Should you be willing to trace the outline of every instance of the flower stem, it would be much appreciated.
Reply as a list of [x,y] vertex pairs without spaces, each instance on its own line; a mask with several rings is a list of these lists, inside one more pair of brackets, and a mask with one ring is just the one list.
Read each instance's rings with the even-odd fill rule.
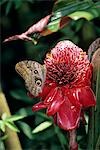
[[69,149],[72,150],[78,150],[78,145],[76,141],[76,130],[74,129],[72,130],[70,130],[69,133]]
[[[14,150],[14,149],[18,150],[22,150],[21,146],[17,133],[13,131],[8,128],[6,128],[6,133],[8,136],[9,137],[5,139],[4,144],[6,149],[9,150]],[[11,116],[10,110],[8,104],[7,105],[7,101],[5,97],[5,96],[1,90],[0,88],[0,116],[4,113],[5,113],[9,116]]]

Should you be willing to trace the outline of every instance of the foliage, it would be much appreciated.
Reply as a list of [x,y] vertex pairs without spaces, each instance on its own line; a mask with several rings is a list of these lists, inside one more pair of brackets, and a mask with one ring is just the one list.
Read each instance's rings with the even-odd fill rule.
[[[34,23],[34,24],[44,17],[53,12],[53,15],[50,20],[45,31],[46,34],[39,39],[37,45],[33,45],[33,43],[29,42],[17,41],[9,43],[2,44],[2,57],[1,61],[2,69],[1,67],[2,75],[2,82],[1,80],[3,90],[6,95],[10,109],[13,115],[9,118],[3,116],[4,120],[0,120],[1,129],[2,129],[4,133],[4,129],[5,125],[12,129],[18,131],[20,130],[19,136],[23,149],[28,149],[28,148],[36,150],[40,149],[40,150],[44,149],[49,150],[64,150],[68,145],[68,141],[66,133],[60,129],[56,126],[52,125],[52,118],[48,118],[44,113],[44,111],[36,112],[38,113],[33,113],[31,109],[33,104],[35,104],[38,100],[38,98],[31,99],[27,96],[27,92],[24,86],[24,84],[20,77],[16,74],[15,69],[15,64],[19,61],[25,59],[29,59],[36,60],[42,64],[46,54],[58,41],[65,39],[69,39],[82,48],[87,52],[88,47],[94,40],[100,36],[100,30],[98,22],[100,22],[100,10],[98,9],[100,6],[100,2],[95,0],[95,4],[92,0],[72,0],[66,1],[62,0],[56,1],[47,1],[25,0],[27,1],[19,0],[14,0],[10,1],[6,0],[2,0],[1,3],[2,8],[1,13],[1,17],[2,41],[9,36],[22,33],[30,26]],[[86,149],[87,143],[87,130],[81,125],[77,132],[78,138],[78,143],[80,143],[80,150]],[[63,28],[59,25],[64,16],[70,17],[70,20],[67,25],[66,19]],[[20,116],[24,116],[23,120],[17,122],[17,119],[21,119]],[[50,29],[52,34],[48,34],[48,29]],[[16,120],[17,129],[13,123]],[[31,133],[38,129],[37,133]],[[3,147],[3,143],[0,142],[0,146]],[[88,110],[86,115],[88,119]],[[19,115],[19,117],[16,118],[16,115]]]
[[18,132],[20,132],[16,125],[15,126],[14,121],[20,120],[20,119],[24,118],[24,116],[18,115],[13,115],[9,117],[8,117],[6,113],[3,113],[1,117],[0,124],[0,132],[3,132],[4,135],[1,137],[0,136],[0,140],[6,140],[4,139],[8,138],[9,135],[6,134],[6,129],[7,127],[13,131]]
[[[89,122],[89,126],[90,130],[89,128],[88,139],[88,149],[92,149],[91,150],[95,149],[99,149],[100,145],[100,129],[99,125],[100,119],[99,115],[100,113],[100,48],[98,48],[91,53],[93,53],[92,60],[91,60],[94,67],[93,74],[93,81],[92,85],[96,96],[96,103],[97,103],[96,107],[91,109],[92,117],[90,115]],[[90,46],[93,46],[94,42],[93,44]],[[90,139],[91,136],[91,141]],[[91,125],[92,123],[92,127]]]

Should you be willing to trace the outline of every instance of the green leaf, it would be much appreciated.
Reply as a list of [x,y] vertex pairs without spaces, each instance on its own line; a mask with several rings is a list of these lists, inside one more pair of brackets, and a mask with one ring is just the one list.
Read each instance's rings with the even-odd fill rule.
[[20,8],[22,4],[22,0],[13,0],[14,6],[15,4],[15,9],[16,9]]
[[3,119],[1,120],[6,120],[7,116],[6,112],[5,114],[4,112],[1,117]]
[[0,137],[1,140],[5,140],[9,137],[8,136],[6,133],[4,136]]
[[12,6],[12,2],[14,1],[9,1],[7,2],[6,11],[6,15],[8,15],[8,13],[9,13]]
[[48,24],[48,28],[50,31],[55,32],[59,30],[60,19],[55,20],[53,21]]
[[66,16],[76,11],[82,10],[80,11],[82,11],[93,7],[94,5],[94,3],[84,2],[86,1],[82,2],[75,2],[67,3],[67,1],[63,3],[65,4],[63,6],[60,4],[64,2],[62,1],[61,0],[59,7],[56,8],[58,9],[54,9],[53,12],[54,16],[52,18],[51,16],[51,21],[55,20],[56,19],[60,18],[64,16]]
[[0,120],[0,128],[4,133],[5,131],[5,125],[4,121]]
[[1,5],[7,2],[7,0],[0,0],[0,5]]
[[94,18],[93,14],[89,13],[91,12],[81,11],[77,11],[69,15],[68,16],[74,20],[79,20],[77,19],[83,18],[87,19],[89,21],[93,19]]
[[99,150],[100,146],[100,134],[99,137],[98,137],[96,145],[95,150]]
[[46,121],[42,123],[37,126],[32,132],[33,133],[37,133],[42,131],[46,129],[52,125],[52,122]]
[[18,115],[14,115],[12,116],[7,118],[6,121],[13,122],[11,121],[16,121],[24,118],[26,116],[24,115],[22,116]]
[[5,147],[4,143],[0,138],[0,149],[2,150],[6,150]]
[[42,112],[34,112],[32,111],[32,107],[25,107],[27,108],[22,108],[17,111],[16,114],[19,115],[27,117],[35,115],[37,115],[41,117],[46,119],[51,120],[51,118],[47,116],[47,115]]
[[58,0],[58,1],[54,6],[53,10],[54,12],[63,11],[67,9],[67,10],[72,12],[72,10],[75,11],[78,9],[84,9],[88,8],[94,4],[95,3],[91,2],[93,3],[85,1],[80,1],[72,0],[66,1]]
[[26,117],[34,115],[34,112],[32,112],[32,107],[25,107],[27,108],[22,108],[17,111],[16,113],[17,115],[21,115]]
[[5,122],[5,125],[12,130],[16,132],[20,132],[16,125],[13,123],[9,122]]
[[91,8],[88,10],[86,11],[92,14],[93,15],[93,19],[94,18],[100,17],[100,8],[99,10],[100,5],[99,3],[99,7],[97,6],[93,8]]
[[20,121],[18,121],[18,124],[20,128],[23,132],[29,139],[33,139],[32,129],[31,128],[27,123]]
[[52,118],[48,117],[45,113],[41,112],[36,112],[36,116],[37,115],[47,120],[47,119],[51,121],[52,121]]
[[100,16],[100,11],[96,4],[96,3],[91,2],[93,3],[87,1],[86,3],[86,1],[82,2],[76,2],[74,1],[70,2],[64,1],[60,1],[56,3],[57,7],[56,9],[53,9],[53,14],[49,23],[46,28],[45,32],[42,32],[43,35],[47,35],[57,31],[62,28],[66,25],[73,19],[73,20],[77,20],[81,18],[84,18],[89,21],[95,18]]
[[65,137],[59,127],[58,127],[54,125],[55,132],[57,136],[59,141],[60,141],[62,148],[65,147],[63,146],[67,144],[67,147],[68,145],[67,141],[68,142],[67,140],[69,139],[65,138]]
[[14,98],[20,101],[22,101],[26,103],[31,104],[33,103],[31,98],[27,96],[26,91],[21,89],[17,89],[19,90],[14,90],[10,91],[10,95]]

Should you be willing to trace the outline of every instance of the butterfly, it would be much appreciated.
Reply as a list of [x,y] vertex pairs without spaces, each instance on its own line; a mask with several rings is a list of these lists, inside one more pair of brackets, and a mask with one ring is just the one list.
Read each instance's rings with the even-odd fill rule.
[[42,91],[43,86],[46,78],[46,67],[45,65],[41,65],[41,64],[35,61],[27,60],[22,61],[19,62],[15,65],[15,69],[20,76],[24,79],[27,90],[34,96],[38,96]]

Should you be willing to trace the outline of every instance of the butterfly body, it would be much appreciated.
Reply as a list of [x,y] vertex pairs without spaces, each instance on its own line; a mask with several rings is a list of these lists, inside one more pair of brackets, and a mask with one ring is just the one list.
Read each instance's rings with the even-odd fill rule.
[[42,89],[45,81],[46,75],[46,69],[45,65],[42,65],[39,63],[38,62],[29,60],[30,61],[26,60],[24,61],[22,61],[16,64],[15,69],[18,73],[25,81],[26,88],[27,88],[30,93],[34,96],[38,96],[38,94],[42,92]]

